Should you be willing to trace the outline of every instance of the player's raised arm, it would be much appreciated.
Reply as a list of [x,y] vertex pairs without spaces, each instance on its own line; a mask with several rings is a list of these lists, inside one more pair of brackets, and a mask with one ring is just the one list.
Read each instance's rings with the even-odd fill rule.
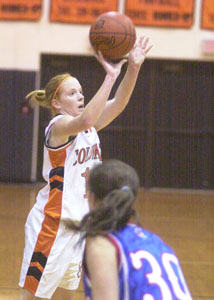
[[[124,77],[119,86],[115,94],[115,97],[107,102],[104,110],[95,126],[96,129],[99,130],[106,126],[120,114],[124,109],[128,103],[135,86],[141,66],[143,63],[147,54],[152,47],[149,43],[149,38],[142,36],[138,40],[129,54],[128,61],[128,65],[127,70]],[[100,57],[100,62],[103,63]]]

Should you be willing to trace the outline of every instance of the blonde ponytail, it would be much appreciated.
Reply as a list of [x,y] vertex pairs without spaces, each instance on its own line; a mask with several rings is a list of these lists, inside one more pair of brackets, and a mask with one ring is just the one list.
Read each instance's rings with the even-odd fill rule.
[[29,103],[31,107],[34,107],[35,105],[35,103],[40,103],[38,104],[48,109],[51,109],[50,103],[46,97],[46,95],[45,90],[36,90],[34,91],[33,91],[28,94],[27,94],[25,98],[29,100]]
[[53,108],[51,104],[53,98],[56,97],[59,91],[64,80],[70,77],[73,77],[68,73],[64,73],[66,74],[61,74],[53,77],[50,80],[47,84],[44,90],[37,90],[33,91],[28,94],[27,94],[25,98],[29,100],[29,103],[31,107],[35,107],[35,103],[39,103],[39,105],[48,109],[51,110],[53,116],[56,113]]

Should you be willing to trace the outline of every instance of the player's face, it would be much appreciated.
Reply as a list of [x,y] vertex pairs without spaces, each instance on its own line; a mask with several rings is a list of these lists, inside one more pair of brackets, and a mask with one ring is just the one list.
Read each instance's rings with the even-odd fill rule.
[[60,90],[60,92],[57,101],[60,107],[60,112],[62,113],[71,115],[75,117],[81,114],[84,108],[84,98],[82,88],[79,82],[76,78],[70,77],[63,83],[63,84]]

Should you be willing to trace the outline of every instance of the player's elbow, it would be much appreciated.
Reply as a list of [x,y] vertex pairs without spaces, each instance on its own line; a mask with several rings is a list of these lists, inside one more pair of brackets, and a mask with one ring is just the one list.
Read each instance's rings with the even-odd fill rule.
[[128,103],[129,102],[125,102],[115,105],[114,110],[115,115],[118,116],[123,112],[126,107]]

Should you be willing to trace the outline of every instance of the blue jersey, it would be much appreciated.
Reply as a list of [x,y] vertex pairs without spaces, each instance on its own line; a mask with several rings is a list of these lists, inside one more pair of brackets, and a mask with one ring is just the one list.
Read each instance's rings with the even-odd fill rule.
[[[119,300],[191,300],[192,298],[186,284],[178,259],[172,249],[167,245],[156,235],[134,224],[129,224],[119,232],[109,234],[108,238],[114,245],[117,251],[118,263]],[[90,279],[84,271],[84,286],[86,299],[92,299],[91,294],[91,288]]]

